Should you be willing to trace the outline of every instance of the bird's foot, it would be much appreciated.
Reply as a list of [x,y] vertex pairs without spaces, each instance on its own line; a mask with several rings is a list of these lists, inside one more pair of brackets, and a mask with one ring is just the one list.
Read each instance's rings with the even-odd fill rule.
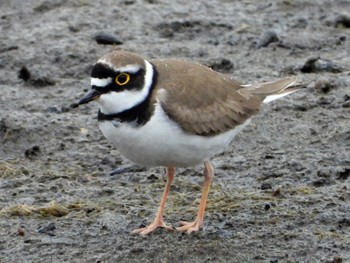
[[172,231],[176,229],[172,226],[169,226],[165,224],[163,220],[154,220],[151,224],[145,227],[134,230],[130,233],[135,234],[146,235],[154,231],[158,228],[164,228],[169,231]]
[[197,232],[199,231],[201,227],[201,223],[200,223],[196,220],[192,222],[181,221],[178,223],[182,226],[176,228],[176,230],[182,232],[187,232],[185,233],[189,234],[193,232]]

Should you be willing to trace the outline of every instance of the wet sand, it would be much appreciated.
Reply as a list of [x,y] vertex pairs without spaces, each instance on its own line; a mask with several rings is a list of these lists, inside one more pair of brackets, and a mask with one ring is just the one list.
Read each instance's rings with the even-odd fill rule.
[[[251,1],[161,1],[157,0],[91,1],[71,1],[59,0],[37,1],[2,0],[0,7],[0,262],[330,262],[350,262],[350,76],[349,1],[337,1],[337,5],[324,0],[259,2]],[[113,176],[108,175],[112,169],[131,165],[102,135],[97,126],[97,105],[93,103],[78,108],[76,103],[90,89],[89,76],[92,65],[104,53],[118,48],[143,54],[147,58],[173,57],[196,61],[231,76],[243,84],[267,81],[294,75],[306,89],[268,105],[236,139],[226,152],[212,159],[216,172],[209,198],[203,231],[190,235],[160,230],[146,237],[130,235],[130,231],[148,223],[153,219],[165,182],[165,170],[160,167],[128,172]],[[199,201],[202,182],[202,166],[185,169],[179,169],[166,206],[165,221],[177,227],[177,221],[194,219]],[[97,44],[96,37],[101,41],[113,41],[115,45]]]

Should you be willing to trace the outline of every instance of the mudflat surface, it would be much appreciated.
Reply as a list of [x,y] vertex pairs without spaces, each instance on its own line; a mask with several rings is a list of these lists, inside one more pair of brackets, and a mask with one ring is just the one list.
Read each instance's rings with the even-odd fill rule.
[[[0,262],[350,262],[350,74],[349,1],[286,1],[218,1],[125,0],[121,1],[1,0],[0,8]],[[209,196],[204,229],[198,233],[190,235],[160,230],[146,237],[130,235],[129,231],[151,222],[156,211],[165,181],[162,167],[123,173],[112,177],[107,174],[113,169],[130,165],[102,136],[96,122],[97,106],[93,103],[76,108],[76,103],[89,89],[89,73],[94,62],[105,53],[117,48],[141,53],[147,58],[174,57],[196,61],[228,74],[244,84],[272,80],[295,74],[306,89],[268,105],[237,138],[226,152],[212,159],[216,174]],[[165,210],[165,221],[176,226],[179,220],[193,220],[197,209],[202,181],[202,166],[185,169],[179,169]],[[122,44],[111,46],[96,43],[95,36],[102,33],[116,37]]]

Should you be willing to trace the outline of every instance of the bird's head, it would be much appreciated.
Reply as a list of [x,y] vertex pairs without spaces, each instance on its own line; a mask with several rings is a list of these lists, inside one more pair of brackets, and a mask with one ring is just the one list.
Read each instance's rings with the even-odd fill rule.
[[99,105],[101,112],[105,114],[116,114],[132,108],[144,101],[148,94],[152,84],[154,72],[152,64],[138,55],[130,52],[122,51],[113,51],[115,52],[108,53],[99,59],[92,69],[91,76],[91,83],[92,91],[79,101],[79,104],[84,104],[95,100]]

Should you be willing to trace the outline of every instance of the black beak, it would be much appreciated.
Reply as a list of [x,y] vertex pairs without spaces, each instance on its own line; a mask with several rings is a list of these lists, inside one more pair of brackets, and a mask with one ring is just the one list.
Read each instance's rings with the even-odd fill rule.
[[87,103],[94,100],[98,99],[101,94],[101,93],[95,90],[94,90],[88,94],[80,100],[78,104],[80,105],[83,104]]

